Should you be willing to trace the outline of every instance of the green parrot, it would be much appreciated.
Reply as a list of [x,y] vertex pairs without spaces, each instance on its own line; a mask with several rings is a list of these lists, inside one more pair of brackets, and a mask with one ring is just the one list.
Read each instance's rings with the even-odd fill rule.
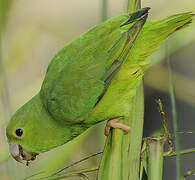
[[106,135],[111,127],[120,128],[127,132],[129,131],[129,127],[116,121],[125,115],[121,109],[127,105],[125,101],[126,98],[134,95],[137,83],[143,76],[145,71],[150,64],[147,58],[150,55],[174,32],[184,27],[191,22],[193,13],[185,13],[174,15],[163,20],[154,22],[146,20],[148,15],[149,8],[143,8],[131,14],[127,14],[112,18],[105,22],[93,28],[81,36],[64,47],[53,59],[49,65],[40,92],[18,110],[16,112],[11,119],[7,127],[6,132],[11,154],[16,161],[20,162],[34,160],[39,153],[45,152],[64,144],[78,136],[92,126],[102,121],[109,120],[114,120],[107,129]]

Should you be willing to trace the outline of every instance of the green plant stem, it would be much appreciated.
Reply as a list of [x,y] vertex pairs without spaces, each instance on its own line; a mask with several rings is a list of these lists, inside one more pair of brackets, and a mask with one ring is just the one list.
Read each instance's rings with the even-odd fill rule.
[[[122,175],[124,180],[138,179],[139,177],[140,154],[141,148],[143,127],[144,117],[144,98],[143,83],[143,79],[142,79],[137,87],[136,91],[136,95],[132,98],[130,103],[132,105],[129,110],[129,116],[126,120],[125,118],[125,123],[131,127],[131,132],[125,136],[124,135],[122,147],[123,151],[123,157],[122,155],[123,160],[122,163],[123,171]],[[141,0],[128,0],[128,13],[132,13],[141,8]]]
[[9,95],[9,91],[7,81],[7,76],[4,68],[3,61],[3,55],[2,50],[3,52],[2,45],[2,29],[0,29],[0,94],[2,98],[2,102],[4,109],[4,114],[6,121],[8,121],[11,115],[11,107]]
[[[11,108],[9,92],[6,73],[4,68],[3,59],[3,52],[2,41],[2,37],[4,26],[6,22],[6,15],[8,11],[8,7],[10,6],[11,2],[10,0],[1,0],[0,3],[0,100],[2,103],[3,111],[3,116],[2,114],[0,115],[5,117],[4,118],[6,123],[7,123],[10,117],[11,113]],[[7,167],[6,172],[7,176],[11,179],[15,177],[18,177],[18,173],[16,172],[16,168],[8,160],[8,163],[6,163]],[[10,176],[11,173],[14,176]]]
[[115,180],[122,179],[122,167],[121,169],[122,163],[122,143],[123,133],[121,130],[117,129],[116,129],[111,133],[110,133],[107,139],[105,144],[104,151],[101,161],[98,173],[98,180]]
[[131,130],[128,134],[124,135],[123,131],[119,129],[113,129],[109,135],[106,141],[104,152],[102,157],[98,174],[98,180],[118,180],[120,179],[125,180],[138,179],[139,175],[140,153],[142,140],[143,122],[144,104],[143,89],[142,78],[138,83],[136,90],[136,94],[128,99],[129,104],[127,112],[126,118],[121,120],[120,122],[130,126]]
[[146,140],[147,160],[147,170],[148,180],[162,180],[163,166],[163,161],[164,143],[166,142],[166,138],[149,138]]
[[192,171],[188,171],[184,177],[185,178],[189,177],[193,175],[195,175],[195,170],[190,170]]
[[64,174],[52,176],[44,178],[40,178],[43,180],[54,180],[67,178],[72,177],[81,177],[85,179],[88,179],[87,176],[83,175],[86,173],[93,172],[98,170],[98,167],[94,167],[96,168],[84,169],[80,170],[71,172]]
[[127,180],[138,179],[139,175],[140,155],[142,139],[143,126],[144,118],[144,97],[143,86],[143,82],[141,79],[137,87],[136,91],[136,95],[131,99],[130,103],[131,105],[129,111],[129,115],[127,119],[125,119],[124,123],[128,125],[131,129],[130,133],[124,136],[123,139],[122,149],[123,153],[122,160],[123,176],[123,180]]
[[69,165],[59,170],[52,175],[55,175],[62,172],[63,171],[64,171],[70,168],[71,167],[72,167],[84,161],[88,160],[88,159],[96,156],[103,153],[104,152],[100,152],[93,154],[84,158]]
[[101,22],[105,21],[107,18],[107,14],[108,4],[108,0],[102,0],[101,11]]
[[128,13],[132,13],[137,10],[141,8],[141,0],[128,0]]
[[[180,155],[186,155],[184,154],[194,153],[195,152],[195,148],[191,149],[185,150],[179,152]],[[178,152],[174,152],[170,154],[165,153],[164,156],[164,157],[168,157],[177,156],[178,154]]]
[[[113,129],[107,138],[106,143],[104,148],[104,152],[102,157],[98,174],[98,180],[120,180],[118,179],[127,180],[134,180],[139,179],[140,152],[141,148],[142,139],[143,125],[144,103],[143,83],[142,78],[137,84],[135,88],[135,92],[136,92],[134,96],[128,97],[127,101],[128,101],[129,105],[126,110],[125,118],[120,121],[129,126],[132,130],[125,136],[122,130],[117,129]],[[128,9],[128,13],[131,13],[135,11],[140,8],[140,0],[136,1],[129,1]]]
[[177,117],[176,107],[175,92],[173,81],[172,74],[171,66],[170,61],[170,56],[168,55],[167,61],[168,65],[169,81],[169,91],[171,100],[172,108],[173,127],[175,136],[175,143],[177,156],[176,157],[177,176],[177,180],[180,180],[182,176],[181,175],[181,169],[182,171],[181,164],[181,159],[179,151],[180,152],[179,136],[177,132],[178,132]]

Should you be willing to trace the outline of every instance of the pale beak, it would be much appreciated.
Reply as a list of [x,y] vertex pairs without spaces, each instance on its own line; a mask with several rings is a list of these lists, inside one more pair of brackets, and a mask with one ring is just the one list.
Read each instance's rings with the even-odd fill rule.
[[10,153],[15,160],[21,163],[23,163],[23,160],[22,162],[23,159],[22,160],[20,149],[18,144],[15,144],[9,143],[9,147]]
[[12,144],[10,141],[9,145],[9,149],[12,156],[15,160],[21,163],[25,163],[22,161],[25,160],[27,161],[26,165],[28,166],[29,165],[29,161],[31,160],[35,160],[37,155],[39,154],[36,153],[26,152],[21,146],[17,144]]

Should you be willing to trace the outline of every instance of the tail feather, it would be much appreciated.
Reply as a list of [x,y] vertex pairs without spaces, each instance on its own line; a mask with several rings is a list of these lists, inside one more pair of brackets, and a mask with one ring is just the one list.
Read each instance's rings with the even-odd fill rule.
[[141,33],[135,42],[130,54],[129,53],[128,60],[124,63],[126,63],[126,65],[130,67],[137,66],[147,67],[150,62],[149,62],[145,59],[150,55],[155,51],[156,51],[159,46],[167,40],[167,38],[175,32],[188,26],[192,21],[194,14],[190,12],[186,13],[183,13],[171,16],[163,20],[153,22],[149,21],[146,22]]

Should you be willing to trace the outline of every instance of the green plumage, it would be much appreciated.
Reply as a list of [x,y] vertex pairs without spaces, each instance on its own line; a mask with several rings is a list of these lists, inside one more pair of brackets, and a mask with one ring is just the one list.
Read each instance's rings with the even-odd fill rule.
[[[113,18],[97,26],[70,43],[66,46],[54,57],[49,66],[43,83],[40,92],[33,98],[18,110],[11,119],[7,128],[7,134],[8,140],[15,144],[21,145],[26,151],[38,153],[46,151],[63,144],[69,141],[80,134],[88,128],[97,123],[104,120],[119,116],[125,116],[128,105],[126,101],[127,97],[134,95],[137,83],[142,77],[146,69],[150,63],[146,58],[151,54],[173,33],[191,22],[193,14],[189,13],[185,13],[172,16],[161,21],[154,22],[150,21],[145,22],[147,15],[148,7],[130,15],[124,15]],[[15,130],[19,128],[23,128],[23,136],[19,138],[15,135]]]
[[[67,46],[54,58],[49,66],[48,70],[40,92],[45,107],[56,121],[61,121],[62,124],[70,122],[70,124],[74,123],[78,123],[78,121],[83,121],[87,118],[85,116],[91,111],[108,86],[108,83],[113,79],[112,72],[109,74],[111,68],[116,64],[112,64],[116,59],[122,63],[126,57],[130,48],[137,36],[146,20],[146,16],[138,19],[134,19],[133,24],[127,22],[127,25],[120,26],[129,19],[128,14],[112,19],[101,25],[91,30],[87,33],[71,43]],[[74,48],[74,52],[67,56],[63,56],[70,51]],[[122,30],[123,26],[128,26],[128,30]],[[147,8],[143,11],[147,12]],[[110,81],[106,80],[110,78]]]

